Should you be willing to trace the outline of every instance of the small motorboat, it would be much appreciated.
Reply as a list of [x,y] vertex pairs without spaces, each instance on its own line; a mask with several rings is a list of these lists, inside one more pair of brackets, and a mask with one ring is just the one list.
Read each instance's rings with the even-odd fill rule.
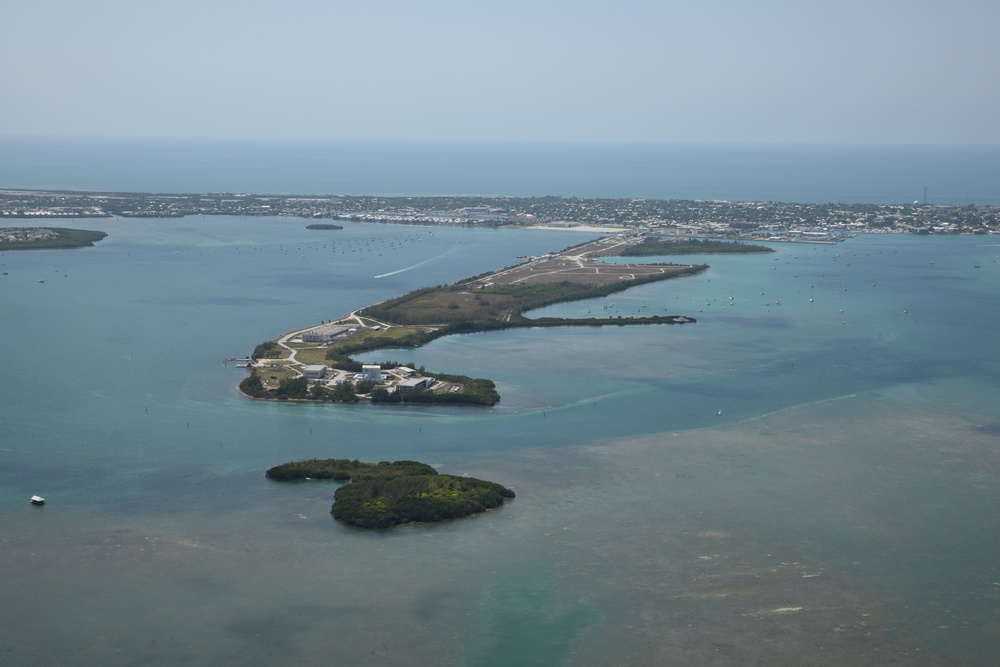
[[33,495],[30,499],[31,504],[39,506],[44,505],[46,501],[43,497],[37,495]]

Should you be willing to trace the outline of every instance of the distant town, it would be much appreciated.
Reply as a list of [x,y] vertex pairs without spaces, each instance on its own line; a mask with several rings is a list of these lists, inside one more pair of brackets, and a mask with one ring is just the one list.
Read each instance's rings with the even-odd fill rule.
[[0,190],[0,219],[14,218],[44,221],[69,218],[124,217],[170,217],[222,215],[243,216],[292,216],[304,218],[406,224],[512,227],[541,226],[564,228],[601,226],[612,230],[748,240],[788,240],[832,242],[861,233],[964,234],[1000,234],[1000,207],[911,203],[890,205],[833,203],[821,204],[603,198],[442,196],[404,197],[326,195],[302,196],[231,193],[167,194],[16,190]]

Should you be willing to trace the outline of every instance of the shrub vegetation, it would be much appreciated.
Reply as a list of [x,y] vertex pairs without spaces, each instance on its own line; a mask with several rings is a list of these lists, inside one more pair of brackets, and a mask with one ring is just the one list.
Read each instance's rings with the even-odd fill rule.
[[[707,265],[669,265],[657,272],[601,283],[563,281],[555,282],[511,283],[479,285],[474,277],[449,285],[421,288],[357,311],[358,315],[373,323],[379,323],[350,336],[330,343],[325,352],[325,361],[334,368],[351,373],[361,373],[364,364],[351,357],[358,353],[390,348],[416,348],[442,336],[521,327],[631,325],[693,323],[693,318],[674,315],[620,318],[527,318],[523,313],[559,302],[601,297],[636,286],[705,270]],[[324,401],[356,401],[356,394],[368,394],[375,403],[443,403],[493,406],[500,400],[495,384],[487,379],[424,372],[420,375],[428,375],[451,385],[444,388],[401,393],[365,385],[350,387],[344,382],[335,389],[309,389],[297,379],[280,379],[278,389],[268,390],[260,380],[246,379],[241,385],[242,392],[252,397]],[[273,341],[256,347],[253,356],[256,360],[281,351]],[[317,363],[318,349],[303,363]],[[383,368],[399,366],[397,362],[387,362]],[[758,252],[753,245],[744,252]]]
[[280,358],[282,355],[282,351],[275,340],[272,340],[259,344],[255,347],[251,356],[254,361],[262,358]]
[[760,245],[729,241],[692,239],[665,239],[657,237],[646,237],[642,243],[627,247],[621,251],[621,256],[654,256],[692,254],[731,254],[764,253],[775,252],[772,248]]
[[331,512],[338,521],[364,528],[387,528],[412,522],[435,522],[463,517],[501,506],[505,499],[515,498],[514,492],[496,483],[472,478],[440,474],[427,464],[406,460],[373,464],[346,459],[311,459],[283,464],[267,470],[266,477],[279,481],[322,479],[351,482],[336,491]]
[[36,238],[6,241],[0,240],[0,250],[64,249],[86,247],[92,247],[107,236],[106,232],[66,228],[47,227],[49,228],[26,228],[31,229],[47,230],[55,233],[44,238]]

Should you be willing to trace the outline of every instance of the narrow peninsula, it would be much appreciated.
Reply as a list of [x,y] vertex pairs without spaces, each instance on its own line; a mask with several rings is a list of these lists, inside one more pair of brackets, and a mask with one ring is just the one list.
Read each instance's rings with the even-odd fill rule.
[[282,464],[268,470],[265,476],[276,481],[321,480],[350,481],[336,490],[331,513],[337,521],[363,528],[387,528],[410,523],[438,522],[467,516],[502,506],[505,500],[514,498],[514,492],[500,484],[468,477],[438,474],[432,466],[414,461],[368,463],[345,459],[312,459]]
[[[432,372],[393,360],[370,365],[358,362],[351,355],[387,348],[415,348],[445,335],[527,327],[677,324],[695,323],[695,319],[685,315],[588,316],[579,318],[529,317],[524,313],[557,303],[606,296],[639,285],[705,271],[708,265],[663,263],[620,264],[601,260],[605,257],[621,256],[632,248],[650,243],[641,237],[615,235],[579,245],[557,253],[528,258],[522,264],[467,279],[451,285],[421,289],[357,310],[338,320],[295,331],[257,346],[245,363],[250,373],[240,384],[242,394],[260,399],[356,403],[362,399],[378,403],[442,403],[492,406],[501,400],[494,383],[487,379]],[[679,252],[690,253],[692,246],[702,252],[772,252],[771,248],[727,242],[688,246]]]

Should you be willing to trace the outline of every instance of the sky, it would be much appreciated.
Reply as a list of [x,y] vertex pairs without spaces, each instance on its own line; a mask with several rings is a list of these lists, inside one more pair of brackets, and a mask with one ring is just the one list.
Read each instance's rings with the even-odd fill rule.
[[1000,144],[1000,3],[995,0],[830,0],[685,0],[511,0],[488,3],[471,0],[170,0],[35,0],[5,3],[0,58],[0,135],[328,140],[675,142],[692,143]]

